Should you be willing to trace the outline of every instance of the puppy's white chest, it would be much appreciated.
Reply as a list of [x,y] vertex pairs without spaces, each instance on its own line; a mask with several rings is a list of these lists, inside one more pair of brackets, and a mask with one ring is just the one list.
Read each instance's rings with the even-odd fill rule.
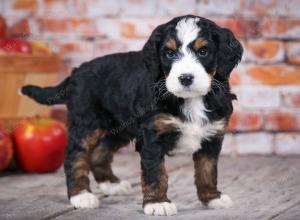
[[194,123],[183,123],[180,127],[181,135],[179,139],[176,144],[176,146],[174,150],[174,153],[192,153],[196,151],[201,148],[201,143],[203,138],[204,129],[201,125]]
[[205,113],[206,110],[202,100],[200,99],[189,99],[184,101],[185,103],[182,109],[182,111],[185,116],[187,120],[183,122],[179,122],[178,126],[180,130],[181,134],[179,139],[177,142],[173,153],[193,153],[200,149],[201,149],[201,142],[204,140],[208,140],[219,132],[223,130],[225,125],[224,120],[209,122],[209,121]]

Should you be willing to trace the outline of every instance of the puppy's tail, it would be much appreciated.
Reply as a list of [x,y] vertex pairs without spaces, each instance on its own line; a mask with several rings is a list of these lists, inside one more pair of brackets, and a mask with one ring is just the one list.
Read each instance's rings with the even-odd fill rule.
[[21,93],[33,99],[37,102],[41,104],[48,105],[61,104],[65,104],[67,100],[68,95],[67,94],[68,87],[70,79],[70,77],[69,77],[65,79],[65,80],[55,87],[46,87],[42,88],[37,86],[31,85],[27,85],[22,87],[21,89]]

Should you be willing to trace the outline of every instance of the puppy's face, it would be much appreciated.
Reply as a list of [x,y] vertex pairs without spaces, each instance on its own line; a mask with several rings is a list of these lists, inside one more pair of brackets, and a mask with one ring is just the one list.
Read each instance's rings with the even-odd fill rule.
[[218,27],[215,23],[204,18],[189,15],[176,18],[165,24],[158,26],[153,32],[147,43],[145,45],[143,50],[146,58],[146,63],[149,68],[150,72],[154,73],[156,77],[161,77],[162,74],[165,78],[165,85],[168,91],[177,97],[186,98],[197,97],[206,95],[211,89],[213,80],[224,81],[228,80],[231,71],[241,58],[243,50],[240,44],[235,38],[230,30]]
[[159,50],[159,53],[161,65],[166,78],[166,89],[173,94],[178,97],[186,98],[206,95],[210,89],[212,78],[215,72],[216,56],[216,45],[210,37],[209,34],[201,31],[201,27],[197,24],[200,19],[198,18],[188,18],[186,19],[182,19],[176,24],[175,28],[168,33],[163,41]]

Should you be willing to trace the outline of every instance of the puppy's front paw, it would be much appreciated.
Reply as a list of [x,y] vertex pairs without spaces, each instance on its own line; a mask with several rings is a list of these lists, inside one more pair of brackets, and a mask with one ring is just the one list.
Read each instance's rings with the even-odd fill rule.
[[177,209],[175,204],[173,203],[165,202],[161,202],[163,203],[149,203],[144,206],[144,212],[146,215],[163,216],[167,216],[176,215],[177,213]]
[[221,194],[220,198],[217,198],[210,201],[209,202],[207,205],[208,208],[215,209],[222,209],[231,207],[233,203],[231,199],[228,195],[224,194]]
[[70,203],[76,208],[98,208],[99,206],[99,201],[97,197],[93,194],[85,190],[79,194],[71,197],[70,199]]
[[133,189],[130,183],[131,182],[126,181],[122,181],[119,183],[104,182],[99,184],[99,187],[102,192],[107,195],[127,195],[132,193],[133,191]]

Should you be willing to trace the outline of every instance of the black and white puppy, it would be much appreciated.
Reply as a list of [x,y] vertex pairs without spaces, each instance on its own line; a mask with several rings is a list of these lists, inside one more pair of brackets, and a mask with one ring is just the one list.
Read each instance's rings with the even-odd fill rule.
[[119,180],[113,173],[111,167],[114,152],[132,140],[136,139],[136,148],[141,157],[143,202],[144,213],[148,215],[173,215],[177,213],[176,205],[167,198],[168,178],[164,165],[164,156],[180,152],[192,152],[195,169],[195,183],[199,200],[206,206],[213,208],[225,208],[231,205],[231,198],[217,190],[217,163],[227,123],[233,110],[232,101],[236,97],[230,91],[229,74],[242,58],[243,48],[230,30],[219,27],[213,22],[201,17],[189,15],[177,17],[155,29],[141,51],[113,54],[98,58],[83,64],[72,72],[71,76],[55,87],[42,88],[30,85],[22,88],[22,92],[40,103],[49,105],[66,103],[68,110],[68,123],[69,137],[68,148],[64,167],[66,176],[68,193],[72,205],[77,208],[96,208],[99,204],[97,197],[90,191],[88,173],[92,172],[105,194],[125,194],[131,191],[131,186],[128,182]]

